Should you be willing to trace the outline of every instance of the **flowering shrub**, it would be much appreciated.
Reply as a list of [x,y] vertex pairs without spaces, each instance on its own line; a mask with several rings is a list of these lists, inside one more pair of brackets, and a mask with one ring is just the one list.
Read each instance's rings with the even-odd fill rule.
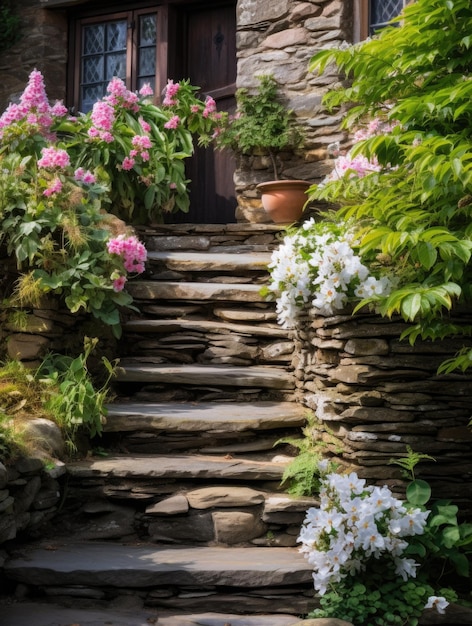
[[[320,598],[320,608],[313,612],[314,617],[334,617],[365,626],[379,626],[391,624],[414,626],[418,623],[417,619],[425,608],[435,608],[442,614],[449,603],[443,595],[437,596],[421,568],[426,553],[425,545],[439,552],[443,540],[441,526],[450,522],[457,532],[456,544],[460,534],[457,524],[446,511],[445,504],[433,513],[422,506],[429,498],[429,487],[423,480],[410,483],[406,502],[396,499],[388,487],[369,486],[354,473],[347,475],[327,473],[322,461],[320,465],[321,478],[320,505],[309,509],[300,533],[301,551],[314,569],[314,587]],[[450,599],[457,599],[451,589],[440,591]],[[454,540],[450,540],[447,547],[451,555]],[[432,541],[432,535],[437,535],[437,541]]]
[[374,277],[370,268],[362,262],[360,256],[355,253],[356,243],[351,229],[346,225],[338,225],[332,222],[316,222],[311,219],[304,222],[300,228],[286,235],[280,247],[274,251],[268,267],[271,273],[271,280],[268,286],[269,293],[276,295],[278,321],[283,327],[290,328],[294,326],[301,308],[309,304],[317,309],[321,315],[329,315],[342,308],[352,299],[360,300],[375,294],[385,294],[391,287],[391,282],[387,276]]
[[148,99],[153,92],[145,86],[138,95],[129,91],[117,77],[110,82],[107,96],[95,105],[90,113],[73,119],[60,102],[50,106],[41,73],[34,70],[18,103],[10,104],[0,119],[0,217],[1,239],[9,254],[15,257],[21,274],[13,294],[12,303],[21,306],[37,305],[44,294],[57,295],[72,312],[84,310],[113,327],[115,333],[120,334],[119,308],[131,305],[132,298],[123,290],[129,275],[143,272],[146,252],[142,244],[122,225],[120,234],[112,240],[109,212],[133,222],[148,221],[162,212],[189,208],[183,160],[193,152],[192,134],[197,133],[204,144],[217,118],[213,99],[202,102],[195,97],[195,88],[186,83],[169,82],[164,107],[158,108]]
[[106,97],[94,104],[92,111],[75,119],[65,119],[56,129],[76,165],[93,171],[97,169],[102,179],[109,186],[109,196],[113,213],[126,220],[135,223],[147,223],[153,219],[160,220],[163,214],[179,210],[187,212],[189,208],[188,181],[185,174],[185,162],[194,152],[193,136],[197,136],[199,144],[208,145],[219,119],[214,100],[209,96],[204,102],[196,97],[197,88],[184,81],[177,83],[168,81],[162,106],[158,107],[151,101],[152,91],[147,85],[137,94],[128,90],[121,79],[115,77],[108,85]]

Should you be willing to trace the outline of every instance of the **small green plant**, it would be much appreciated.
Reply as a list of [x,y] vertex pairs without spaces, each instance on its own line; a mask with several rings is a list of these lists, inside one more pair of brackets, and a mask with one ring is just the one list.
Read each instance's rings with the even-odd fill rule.
[[66,355],[56,354],[48,355],[37,372],[37,378],[47,384],[52,386],[52,390],[44,405],[55,417],[56,422],[61,426],[67,435],[69,447],[74,450],[74,443],[79,430],[91,438],[101,434],[107,411],[105,406],[110,397],[109,383],[114,374],[115,362],[110,362],[105,356],[101,359],[106,371],[106,378],[100,387],[96,388],[94,380],[89,371],[87,363],[91,353],[98,343],[98,339],[92,339],[85,337],[84,342],[84,352],[75,358]]
[[239,89],[236,94],[237,104],[237,115],[223,117],[221,124],[221,129],[216,137],[216,144],[220,147],[226,147],[243,154],[250,154],[255,150],[267,150],[272,162],[274,178],[278,180],[278,169],[275,155],[282,150],[293,149],[301,143],[301,135],[296,125],[294,116],[292,111],[288,110],[280,100],[277,83],[274,77],[269,74],[258,76],[259,86],[256,93],[250,93],[248,89]]
[[[304,438],[283,438],[276,443],[284,443],[298,448],[298,454],[289,464],[285,469],[282,478],[281,486],[286,486],[288,493],[295,496],[311,496],[319,493],[320,483],[320,463],[322,463],[323,455],[326,451],[326,443],[315,440],[313,435],[314,417],[311,413],[307,417],[307,425],[303,430]],[[335,463],[329,463],[329,471],[335,471],[337,467]]]

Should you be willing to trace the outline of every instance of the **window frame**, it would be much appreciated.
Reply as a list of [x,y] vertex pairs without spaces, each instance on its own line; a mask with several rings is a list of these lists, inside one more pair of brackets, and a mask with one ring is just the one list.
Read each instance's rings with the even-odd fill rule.
[[155,100],[158,100],[167,82],[168,26],[168,6],[151,3],[138,8],[126,7],[113,11],[107,11],[103,9],[99,11],[79,12],[72,16],[70,22],[70,37],[67,91],[68,95],[67,102],[70,109],[78,113],[81,94],[82,68],[82,29],[86,25],[125,19],[128,25],[126,51],[126,87],[134,92],[137,88],[137,74],[138,28],[134,26],[138,23],[140,16],[155,13],[157,18],[155,76],[155,84],[150,86],[154,89]]
[[[354,41],[361,41],[367,39],[370,35],[370,0],[358,0],[358,3],[355,3],[354,28]],[[403,0],[403,8],[407,5],[409,0]]]

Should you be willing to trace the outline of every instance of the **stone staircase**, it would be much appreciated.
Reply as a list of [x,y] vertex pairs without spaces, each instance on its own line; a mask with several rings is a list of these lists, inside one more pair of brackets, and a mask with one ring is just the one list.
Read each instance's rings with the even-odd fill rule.
[[293,345],[290,335],[276,324],[274,306],[259,294],[268,277],[266,265],[280,229],[273,225],[173,225],[142,231],[149,253],[147,277],[129,285],[139,313],[126,322],[120,346],[121,356],[116,379],[116,398],[109,408],[105,431],[93,456],[69,463],[64,505],[45,538],[20,550],[4,565],[8,582],[24,600],[5,608],[2,626],[23,626],[34,610],[37,626],[67,625],[134,624],[233,626],[291,625],[314,606],[311,569],[297,550],[296,538],[311,499],[289,497],[280,486],[283,472],[297,450],[285,440],[300,437],[307,413],[297,401],[299,391],[292,369]]

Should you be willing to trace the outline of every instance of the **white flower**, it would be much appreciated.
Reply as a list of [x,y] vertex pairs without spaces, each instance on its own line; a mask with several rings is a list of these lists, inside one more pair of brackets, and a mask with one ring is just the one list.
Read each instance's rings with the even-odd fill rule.
[[424,608],[427,609],[436,608],[437,612],[444,615],[446,609],[449,604],[449,602],[443,597],[434,596],[430,596],[428,599],[426,604]]

